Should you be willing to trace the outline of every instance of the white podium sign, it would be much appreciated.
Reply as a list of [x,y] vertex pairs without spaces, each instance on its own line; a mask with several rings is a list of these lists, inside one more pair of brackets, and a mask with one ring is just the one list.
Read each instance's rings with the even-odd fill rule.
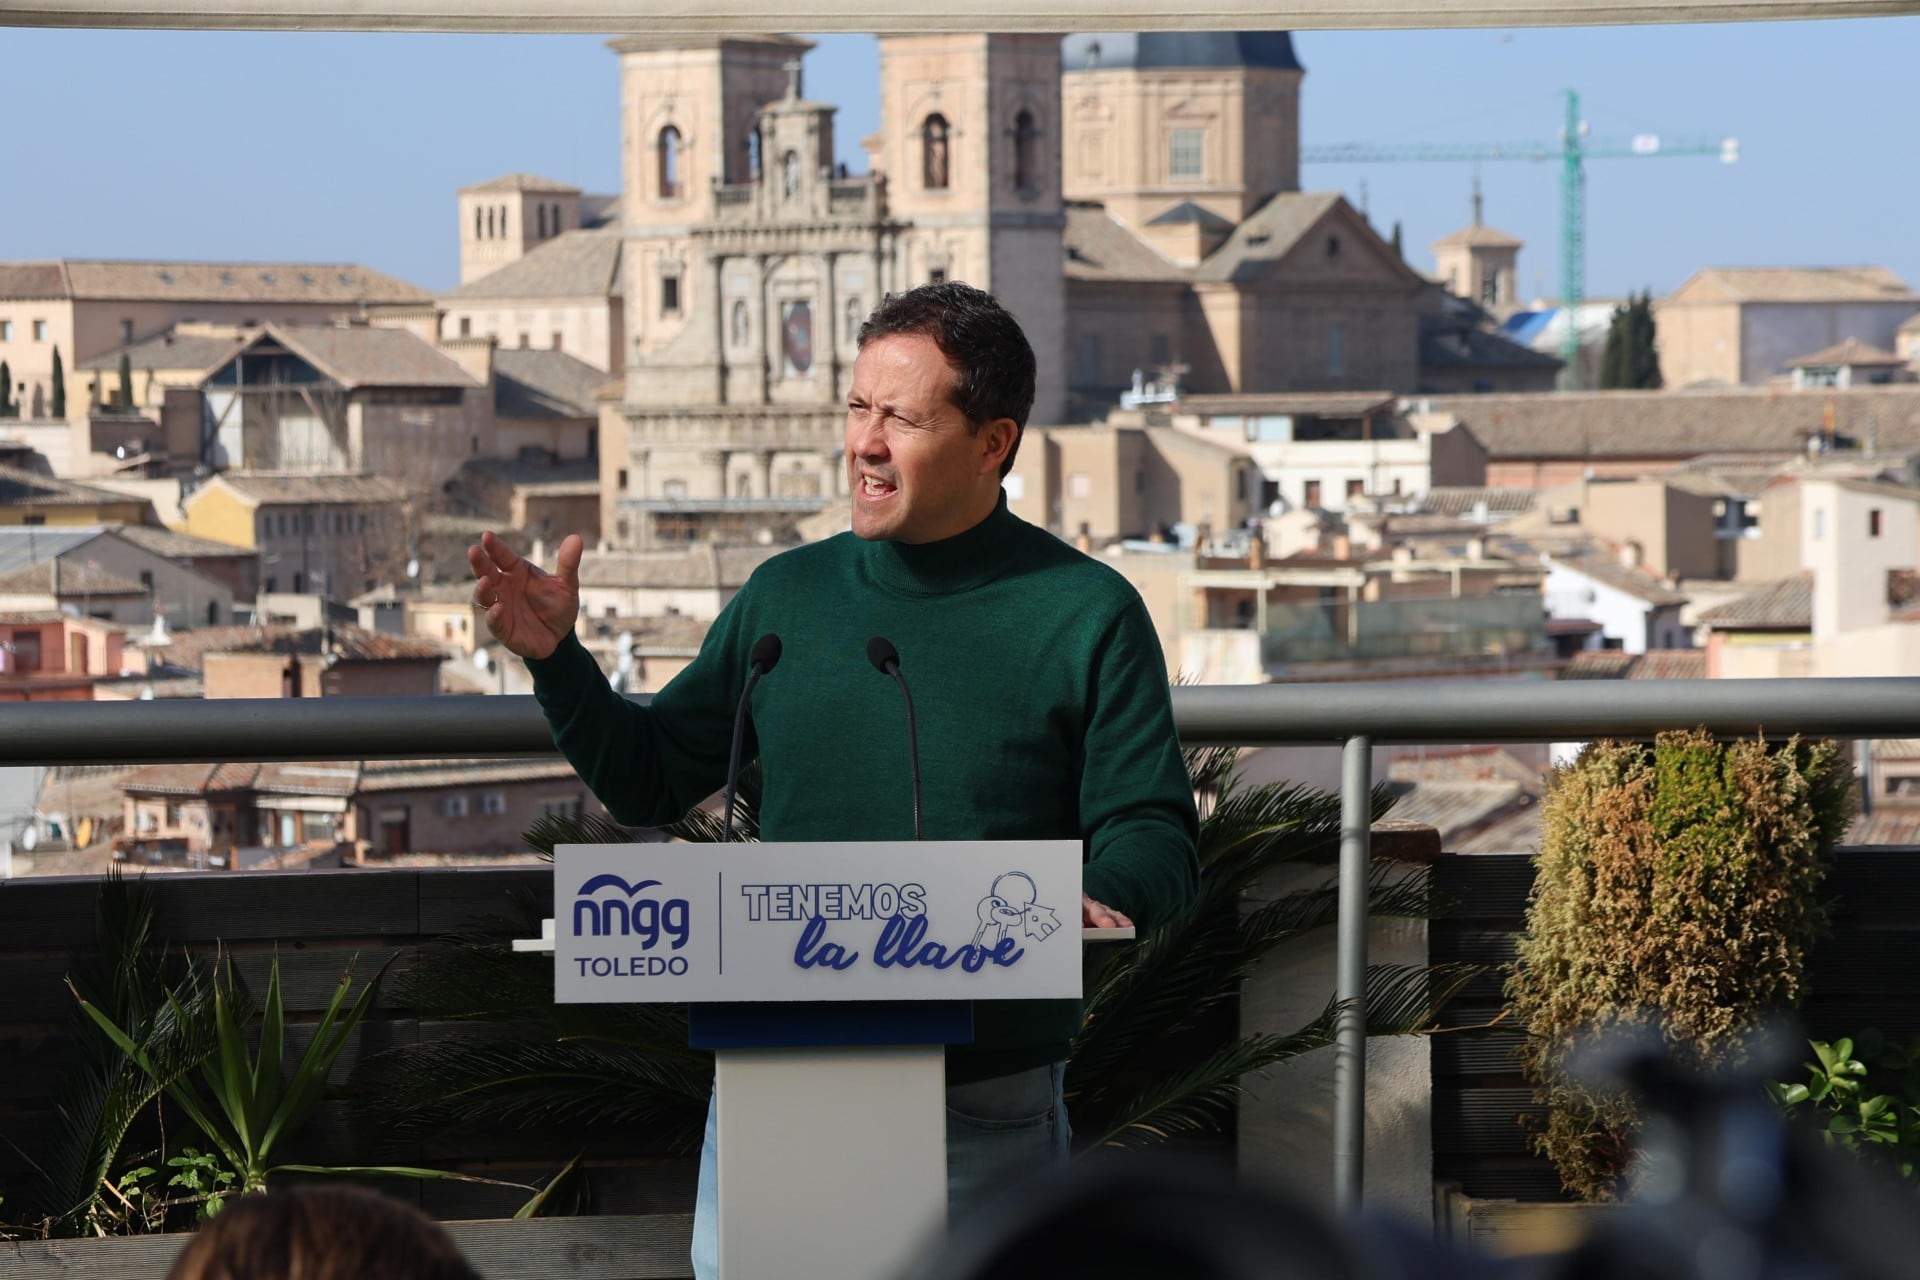
[[555,850],[555,998],[561,1002],[855,1001],[1078,998],[1081,994],[1081,847],[1078,841],[562,845]]

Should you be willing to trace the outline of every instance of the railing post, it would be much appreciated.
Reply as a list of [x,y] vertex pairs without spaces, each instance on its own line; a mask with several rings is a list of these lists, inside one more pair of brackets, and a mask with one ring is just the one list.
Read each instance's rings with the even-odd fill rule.
[[1369,907],[1371,792],[1371,739],[1365,736],[1347,737],[1343,747],[1341,783],[1342,814],[1338,888],[1336,997],[1341,1006],[1336,1022],[1333,1070],[1333,1201],[1338,1212],[1356,1213],[1362,1206],[1364,1162],[1367,934]]

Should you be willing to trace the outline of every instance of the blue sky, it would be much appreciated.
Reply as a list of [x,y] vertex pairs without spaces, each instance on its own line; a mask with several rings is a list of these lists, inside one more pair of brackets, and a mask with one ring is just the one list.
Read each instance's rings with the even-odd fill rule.
[[[0,258],[120,257],[358,261],[437,290],[456,282],[455,188],[520,169],[611,192],[618,184],[617,65],[597,37],[122,32],[0,29],[9,123],[0,133]],[[1671,290],[1699,266],[1884,264],[1920,288],[1920,99],[1911,86],[1920,58],[1920,17],[1822,22],[1607,29],[1296,34],[1304,65],[1303,138],[1308,143],[1551,140],[1558,134],[1563,89],[1580,90],[1594,138],[1650,133],[1740,137],[1741,162],[1674,158],[1590,164],[1588,294]],[[1398,219],[1414,266],[1431,268],[1427,243],[1468,221],[1472,165],[1376,164],[1307,167],[1302,185],[1362,199],[1383,235]],[[1487,222],[1524,238],[1522,293],[1557,289],[1558,169],[1550,164],[1483,164]],[[865,36],[827,36],[808,60],[808,96],[839,101],[841,157],[861,168],[858,139],[877,126],[875,41]]]

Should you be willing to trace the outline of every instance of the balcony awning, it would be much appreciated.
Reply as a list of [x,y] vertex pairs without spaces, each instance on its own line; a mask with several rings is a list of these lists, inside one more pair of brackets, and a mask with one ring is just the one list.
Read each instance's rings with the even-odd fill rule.
[[0,10],[2,25],[125,28],[580,32],[586,33],[1015,31],[1447,28],[1610,25],[1881,16],[1920,13],[1920,0],[1280,0],[1056,0],[1048,5],[1016,4],[1008,0],[956,0],[939,6],[903,6],[893,0],[715,0],[336,0],[32,0]]

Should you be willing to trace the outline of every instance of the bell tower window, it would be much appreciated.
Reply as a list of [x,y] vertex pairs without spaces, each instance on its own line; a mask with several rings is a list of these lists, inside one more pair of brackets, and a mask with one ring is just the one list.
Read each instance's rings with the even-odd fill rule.
[[668,125],[659,132],[657,143],[657,188],[661,199],[677,199],[682,195],[681,184],[681,135],[676,126]]
[[1030,110],[1022,109],[1015,118],[1012,133],[1013,138],[1014,164],[1013,185],[1017,191],[1030,191],[1037,187],[1035,162],[1039,128]]
[[950,125],[943,115],[936,113],[927,117],[922,127],[923,171],[923,187],[932,190],[946,190],[950,185]]

